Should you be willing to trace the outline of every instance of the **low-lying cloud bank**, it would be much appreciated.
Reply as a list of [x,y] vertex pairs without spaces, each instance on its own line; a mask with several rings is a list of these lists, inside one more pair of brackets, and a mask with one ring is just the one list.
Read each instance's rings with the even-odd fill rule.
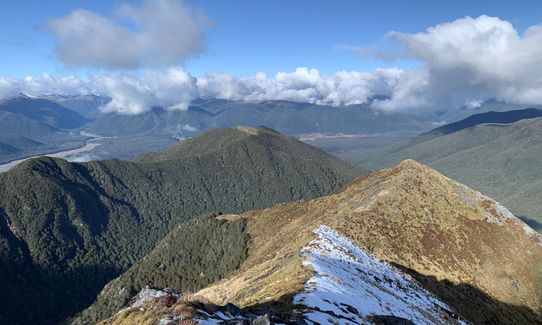
[[115,112],[123,114],[139,114],[158,106],[170,109],[186,109],[193,99],[200,98],[212,98],[256,102],[271,100],[281,100],[338,106],[342,105],[363,104],[376,95],[390,96],[405,72],[399,69],[380,69],[373,72],[341,71],[330,77],[323,76],[317,69],[299,68],[289,73],[281,72],[272,77],[259,73],[249,78],[240,78],[222,73],[211,73],[203,77],[195,78],[181,68],[175,67],[163,70],[148,70],[138,73],[117,73],[92,75],[87,83],[75,78],[55,78],[49,75],[36,78],[31,77],[19,80],[0,78],[0,99],[12,97],[20,93],[35,96],[51,94],[80,95],[95,93],[110,97],[111,101],[101,109],[105,112]]
[[[475,107],[485,100],[492,99],[513,103],[530,104],[542,104],[542,25],[532,26],[521,35],[509,22],[493,17],[481,16],[477,18],[468,17],[429,28],[423,32],[415,34],[390,32],[385,39],[398,45],[400,53],[381,53],[376,49],[359,49],[359,53],[391,57],[409,57],[420,62],[419,67],[406,70],[397,68],[376,70],[371,72],[341,71],[331,76],[324,76],[317,69],[299,68],[292,72],[280,72],[273,76],[260,73],[248,78],[241,78],[223,73],[210,73],[197,79],[179,67],[149,68],[133,73],[109,73],[92,75],[87,82],[74,78],[57,78],[47,75],[37,78],[27,78],[19,80],[0,78],[0,98],[6,98],[22,92],[31,95],[41,95],[46,93],[81,94],[96,92],[111,97],[112,101],[103,107],[103,111],[130,114],[139,114],[157,106],[173,109],[185,109],[193,99],[201,97],[251,101],[284,100],[337,106],[366,103],[370,101],[374,108],[389,112],[400,111],[441,110],[467,106]],[[386,99],[370,100],[382,94]]]

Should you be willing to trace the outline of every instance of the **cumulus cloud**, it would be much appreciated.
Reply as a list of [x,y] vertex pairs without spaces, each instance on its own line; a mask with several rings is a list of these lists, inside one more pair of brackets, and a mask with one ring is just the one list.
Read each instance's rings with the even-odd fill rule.
[[9,79],[4,77],[0,77],[0,100],[16,96],[19,92],[20,92],[15,80]]
[[433,107],[438,105],[475,107],[477,103],[489,99],[495,99],[507,102],[530,104],[542,103],[542,29],[542,25],[531,26],[522,36],[509,21],[483,15],[477,18],[468,17],[432,27],[421,33],[414,34],[395,32],[390,32],[386,38],[397,43],[407,55],[423,63],[423,67],[406,74],[398,84],[390,100],[378,103],[378,107],[391,110],[414,108],[418,106]]
[[40,96],[52,94],[67,95],[79,95],[92,93],[93,87],[86,82],[74,77],[67,77],[57,78],[48,74],[44,74],[39,77],[28,77],[21,79],[15,79],[0,77],[0,100],[16,96],[21,93],[32,96]]
[[205,30],[209,25],[208,19],[200,12],[190,7],[180,0],[144,0],[139,6],[124,4],[118,9],[116,17],[105,17],[88,10],[75,10],[65,17],[49,21],[47,25],[54,34],[57,42],[57,53],[61,61],[70,66],[79,67],[93,67],[111,69],[135,69],[144,66],[165,66],[177,64],[194,55],[201,53],[204,49]]
[[[475,109],[488,99],[495,99],[506,102],[525,104],[542,104],[542,25],[533,26],[521,34],[508,22],[495,17],[481,16],[477,18],[466,17],[455,21],[434,26],[420,33],[390,32],[385,39],[396,43],[394,51],[400,51],[401,55],[420,61],[418,67],[404,70],[399,68],[379,69],[370,72],[352,71],[340,71],[330,76],[323,75],[318,70],[301,67],[291,72],[280,72],[272,76],[261,73],[242,78],[223,73],[212,73],[196,78],[178,66],[174,67],[148,68],[129,73],[109,73],[92,75],[87,83],[75,78],[55,78],[49,75],[18,80],[0,78],[0,99],[22,92],[33,95],[48,93],[73,94],[96,91],[113,99],[102,109],[106,112],[116,112],[124,114],[139,114],[157,106],[169,109],[185,109],[194,98],[214,98],[251,101],[283,100],[336,106],[369,103],[376,109],[389,112],[400,111],[442,110],[463,107]],[[148,1],[140,7],[123,7],[124,15],[142,17],[144,12],[151,15],[153,11],[145,8],[155,6]],[[173,3],[182,6],[177,2],[161,0],[157,6]],[[126,32],[133,33],[133,31],[114,25]],[[116,59],[110,57],[105,61],[113,63]],[[133,62],[140,62],[141,56],[137,56]],[[112,22],[106,19],[104,26]]]
[[401,69],[378,69],[373,72],[339,71],[334,76],[328,77],[324,76],[316,69],[301,67],[292,72],[279,72],[273,78],[261,73],[249,78],[238,78],[225,74],[212,73],[198,79],[197,84],[201,97],[251,101],[281,100],[312,103],[326,105],[348,105],[365,103],[372,97],[376,95],[390,95],[403,73]]
[[105,112],[115,112],[123,114],[140,114],[156,106],[172,110],[177,109],[186,109],[193,99],[200,98],[214,98],[258,102],[270,100],[281,100],[329,105],[346,105],[367,103],[376,94],[391,95],[394,88],[399,81],[403,71],[398,69],[380,69],[372,73],[340,71],[331,77],[323,76],[317,69],[298,68],[293,72],[279,72],[273,78],[261,73],[249,78],[239,78],[226,74],[214,73],[198,78],[193,77],[181,68],[177,67],[164,70],[148,70],[141,73],[121,73],[101,75],[94,75],[91,79],[89,87],[111,98],[110,102],[101,109]]
[[149,110],[153,107],[157,106],[169,109],[186,109],[192,100],[198,97],[198,92],[195,79],[182,69],[178,68],[171,68],[164,71],[158,71],[152,70],[146,71],[141,74],[120,74],[98,75],[93,76],[91,81],[94,88],[101,93],[110,97],[112,100],[101,109],[105,112],[115,112],[123,114],[138,114]]

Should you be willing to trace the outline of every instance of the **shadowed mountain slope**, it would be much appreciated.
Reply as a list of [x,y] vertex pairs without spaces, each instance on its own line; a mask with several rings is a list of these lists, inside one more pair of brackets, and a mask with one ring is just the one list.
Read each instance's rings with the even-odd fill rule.
[[19,96],[10,100],[0,103],[0,111],[9,112],[23,116],[58,129],[72,129],[81,127],[90,121],[76,112],[71,110],[51,101],[45,99],[31,98],[23,96]]
[[76,129],[81,127],[91,121],[77,113],[49,100],[33,98],[22,96],[0,102],[0,162],[4,163],[9,161],[36,155],[60,151],[82,146],[84,142],[84,137],[80,136]]
[[455,132],[481,124],[488,124],[492,123],[497,124],[510,124],[521,120],[542,117],[542,109],[530,108],[525,109],[507,111],[501,112],[493,112],[493,111],[484,113],[471,115],[471,116],[457,122],[448,124],[425,133],[425,135],[431,135],[436,136],[449,134]]
[[[212,136],[202,135],[209,141],[225,141],[229,144],[219,149],[209,145],[209,149],[202,147],[191,155],[168,155],[168,159],[142,163],[113,160],[80,163],[70,163],[61,159],[41,158],[25,161],[8,172],[0,175],[0,208],[9,233],[14,238],[5,245],[20,245],[25,249],[13,249],[19,260],[29,262],[22,265],[38,276],[36,290],[28,289],[30,298],[23,302],[9,299],[15,292],[2,291],[3,307],[1,315],[10,322],[21,323],[38,320],[42,323],[54,323],[63,317],[72,315],[92,302],[104,285],[150,251],[179,222],[211,211],[237,212],[270,206],[279,202],[312,198],[334,192],[363,171],[347,165],[317,149],[294,140],[290,140],[270,130],[258,129],[255,134],[236,130],[217,130]],[[7,282],[18,276],[34,276],[6,268],[10,276],[0,278],[1,285],[9,286]],[[11,264],[11,257],[0,262],[7,266]]]

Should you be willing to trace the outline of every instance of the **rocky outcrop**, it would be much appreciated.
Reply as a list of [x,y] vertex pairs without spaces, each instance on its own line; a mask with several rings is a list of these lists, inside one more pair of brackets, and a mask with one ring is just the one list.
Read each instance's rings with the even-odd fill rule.
[[181,293],[176,290],[168,288],[161,290],[157,289],[153,289],[147,286],[147,287],[141,290],[134,298],[131,304],[130,308],[136,308],[144,306],[151,303],[155,306],[160,305],[168,307],[172,306],[181,297]]

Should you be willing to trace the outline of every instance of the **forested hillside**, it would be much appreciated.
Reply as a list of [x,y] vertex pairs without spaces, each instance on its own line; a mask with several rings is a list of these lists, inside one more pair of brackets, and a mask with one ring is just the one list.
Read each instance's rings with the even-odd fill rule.
[[[2,215],[2,243],[5,255],[0,262],[0,268],[3,273],[0,285],[6,288],[0,298],[4,307],[0,317],[7,322],[23,323],[38,320],[42,323],[52,323],[74,314],[91,303],[104,285],[150,251],[179,222],[211,211],[236,212],[257,208],[267,207],[279,202],[311,198],[332,193],[363,172],[305,144],[285,137],[270,129],[219,129],[202,136],[208,146],[200,145],[197,152],[181,148],[190,146],[181,143],[175,154],[154,161],[134,162],[111,160],[82,163],[70,163],[61,159],[43,158],[29,160],[0,176],[0,211]],[[11,299],[15,293],[21,299]],[[224,144],[217,147],[219,140]]]

